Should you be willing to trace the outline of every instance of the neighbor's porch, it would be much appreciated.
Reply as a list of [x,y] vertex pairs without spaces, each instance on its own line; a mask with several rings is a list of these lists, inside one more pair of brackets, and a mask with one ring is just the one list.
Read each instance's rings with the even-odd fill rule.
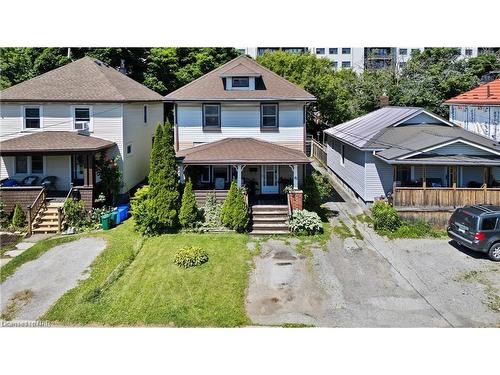
[[492,165],[393,165],[393,188],[392,201],[395,208],[402,207],[428,208],[432,207],[451,208],[467,205],[480,204],[489,204],[500,205],[500,167]]

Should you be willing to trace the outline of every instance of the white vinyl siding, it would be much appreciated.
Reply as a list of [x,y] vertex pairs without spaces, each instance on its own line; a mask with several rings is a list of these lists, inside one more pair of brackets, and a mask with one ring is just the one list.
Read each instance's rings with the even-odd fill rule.
[[370,152],[365,152],[365,201],[372,201],[377,198],[382,197],[386,197],[388,193],[392,191],[393,177],[393,167],[376,157]]
[[[157,125],[162,123],[163,119],[163,103],[151,103],[147,105],[147,122],[144,124],[144,103],[126,103],[124,107],[123,145],[124,149],[122,154],[124,166],[123,180],[124,184],[123,190],[127,191],[142,181],[149,174],[149,162],[152,145],[152,141]],[[126,146],[132,144],[132,154],[126,155]]]
[[329,168],[349,186],[359,196],[363,199],[365,199],[365,154],[366,153],[344,143],[345,153],[344,165],[341,164],[341,146],[342,142],[336,139],[332,146],[331,137],[328,136],[329,140],[327,143],[327,164]]
[[177,103],[177,119],[179,138],[179,146],[180,150],[192,147],[196,144],[211,142],[226,138],[249,137],[277,143],[292,148],[303,151],[304,143],[303,108],[304,102],[296,103],[279,102],[279,129],[272,132],[261,131],[260,120],[260,103],[221,103],[221,127],[219,131],[215,132],[204,131],[202,127],[202,103]]

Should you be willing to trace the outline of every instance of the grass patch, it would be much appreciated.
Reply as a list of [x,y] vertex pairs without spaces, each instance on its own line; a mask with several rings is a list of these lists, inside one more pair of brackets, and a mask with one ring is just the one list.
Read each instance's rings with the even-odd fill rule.
[[[144,325],[190,327],[231,327],[251,324],[244,309],[244,300],[251,263],[251,254],[247,248],[248,236],[234,233],[214,234],[201,234],[191,233],[169,234],[144,240],[133,230],[132,219],[122,225],[104,234],[108,241],[107,248],[95,259],[89,278],[63,296],[45,315],[42,319],[68,324],[86,324],[140,326]],[[206,250],[209,256],[209,261],[197,267],[185,269],[180,268],[174,264],[174,257],[177,250],[185,246],[198,246]],[[96,290],[102,290],[97,298],[87,298]],[[107,281],[114,272],[121,275],[109,283]],[[132,256],[133,260],[122,270],[119,264],[128,263]]]
[[26,289],[16,293],[9,301],[3,312],[1,313],[0,318],[4,320],[12,320],[17,314],[20,309],[29,302],[29,300],[33,297],[33,293],[30,289]]
[[334,235],[335,234],[343,240],[349,237],[353,237],[355,236],[351,229],[347,226],[343,220],[339,219],[339,224],[334,226],[332,230],[333,230]]
[[[487,300],[483,302],[488,306],[488,308],[494,312],[500,312],[500,297],[498,289],[494,287],[488,278],[484,275],[484,271],[473,270],[463,274],[459,277],[454,280],[457,281],[476,281],[483,285]],[[499,271],[496,267],[490,270],[493,272],[497,272]]]
[[0,279],[2,283],[5,279],[11,275],[23,264],[30,261],[38,258],[48,250],[55,246],[65,243],[73,241],[81,238],[81,235],[74,235],[72,236],[67,236],[51,238],[44,240],[40,241],[33,246],[11,260],[6,264],[0,268]]
[[426,238],[447,238],[447,234],[446,230],[438,229],[434,228],[428,223],[424,221],[420,221],[412,222],[404,221],[395,231],[381,230],[377,230],[377,233],[381,235],[386,236],[390,239],[407,238],[411,239]]
[[4,233],[0,234],[0,256],[3,256],[5,252],[9,251],[15,248],[18,243],[22,240],[23,236],[17,234],[11,233]]
[[368,225],[373,224],[373,222],[372,218],[368,215],[364,213],[362,214],[360,214],[354,217],[352,217],[353,219],[353,221],[358,221]]

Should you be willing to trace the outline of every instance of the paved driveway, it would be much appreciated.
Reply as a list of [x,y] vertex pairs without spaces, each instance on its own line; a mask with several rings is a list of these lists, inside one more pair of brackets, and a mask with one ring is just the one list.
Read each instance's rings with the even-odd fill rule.
[[[473,327],[500,326],[500,264],[492,262],[480,255],[455,247],[446,240],[404,240],[388,241],[375,234],[372,230],[357,221],[356,225],[363,235],[363,240],[332,238],[325,249],[312,249],[312,255],[305,257],[295,251],[294,243],[272,240],[262,244],[262,252],[255,260],[255,268],[251,276],[247,297],[247,312],[254,323],[273,325],[288,323],[300,323],[318,326],[345,327]],[[349,226],[353,225],[352,217],[363,211],[359,205],[342,193],[328,206],[339,214],[333,221],[343,220]]]
[[48,310],[51,305],[67,291],[77,286],[78,281],[88,276],[85,272],[99,253],[105,248],[106,242],[101,238],[86,238],[56,246],[49,250],[38,258],[22,265],[13,275],[0,285],[1,299],[1,311],[11,319],[20,320],[36,320]]

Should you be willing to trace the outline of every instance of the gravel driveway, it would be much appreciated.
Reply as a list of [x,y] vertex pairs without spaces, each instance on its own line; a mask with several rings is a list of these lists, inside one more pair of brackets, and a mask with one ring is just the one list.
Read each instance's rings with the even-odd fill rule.
[[106,243],[103,238],[87,238],[56,246],[46,252],[38,258],[22,265],[15,273],[0,285],[1,296],[0,300],[2,314],[8,315],[9,319],[22,320],[36,320],[48,310],[51,305],[55,302],[67,291],[77,286],[78,281],[87,277],[86,272],[96,256],[104,250]]
[[[299,323],[317,326],[344,327],[473,327],[500,326],[500,264],[492,262],[481,255],[453,246],[447,239],[402,240],[390,241],[380,237],[362,223],[355,222],[363,236],[362,240],[350,238],[342,240],[334,235],[325,249],[313,248],[309,257],[296,253],[294,243],[276,240],[263,242],[260,255],[255,258],[255,267],[251,275],[246,304],[247,312],[254,323],[268,325],[279,325],[287,323]],[[355,225],[352,217],[362,212],[361,207],[342,192],[336,201],[328,203],[330,209],[339,213],[333,221],[343,220],[349,227]]]

